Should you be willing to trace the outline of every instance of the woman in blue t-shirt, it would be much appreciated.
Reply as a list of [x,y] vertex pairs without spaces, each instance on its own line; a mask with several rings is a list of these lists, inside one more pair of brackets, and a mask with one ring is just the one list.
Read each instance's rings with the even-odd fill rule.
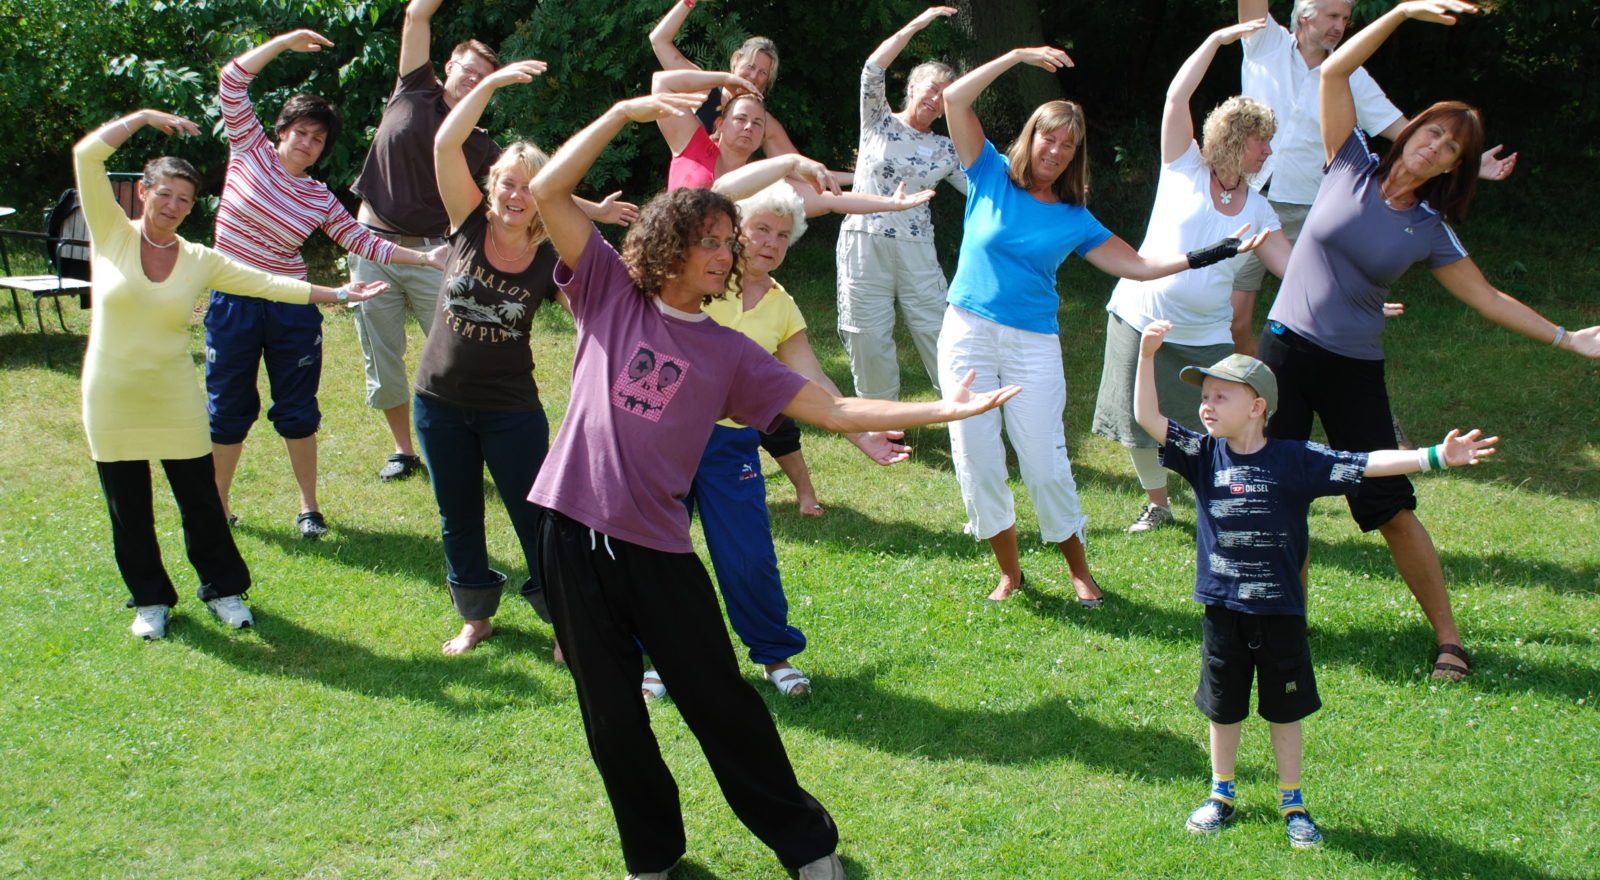
[[[1050,101],[1036,109],[1004,156],[988,141],[972,105],[977,96],[1004,71],[1024,62],[1053,72],[1073,63],[1060,48],[1042,47],[1012,50],[948,85],[943,95],[950,134],[969,182],[963,241],[938,346],[941,387],[951,387],[970,370],[976,372],[975,388],[991,389],[1012,383],[1025,389],[1004,406],[1004,424],[1037,511],[1043,540],[1058,544],[1066,558],[1080,605],[1096,607],[1103,595],[1090,572],[1083,546],[1085,523],[1067,455],[1063,420],[1066,392],[1058,334],[1056,272],[1068,254],[1075,252],[1112,276],[1144,281],[1211,264],[1258,245],[1261,235],[1242,243],[1235,237],[1187,255],[1146,257],[1101,225],[1086,208],[1088,181],[1085,120],[1080,106],[1070,101]],[[969,520],[967,531],[992,546],[1002,577],[988,599],[1001,602],[1023,585],[1013,501],[1008,485],[999,411],[951,425],[952,454]]]
[[[1404,128],[1382,162],[1371,152],[1357,127],[1349,78],[1407,17],[1452,25],[1455,14],[1477,11],[1460,0],[1422,0],[1402,3],[1363,30],[1322,64],[1321,125],[1327,162],[1324,179],[1291,258],[1260,343],[1259,356],[1277,375],[1281,403],[1268,428],[1271,436],[1288,439],[1309,438],[1313,415],[1320,418],[1330,446],[1352,452],[1394,447],[1396,442],[1385,384],[1381,337],[1388,286],[1416,262],[1424,262],[1450,293],[1493,322],[1523,335],[1592,358],[1600,357],[1600,326],[1570,333],[1488,283],[1446,222],[1462,219],[1475,191],[1479,163],[1460,159],[1482,153],[1483,125],[1478,110],[1460,102],[1436,103]],[[1418,500],[1405,476],[1364,480],[1360,493],[1348,500],[1354,518],[1363,531],[1378,530],[1387,542],[1398,569],[1434,629],[1438,641],[1433,676],[1458,680],[1470,670],[1470,661],[1460,645],[1437,551],[1414,511]]]

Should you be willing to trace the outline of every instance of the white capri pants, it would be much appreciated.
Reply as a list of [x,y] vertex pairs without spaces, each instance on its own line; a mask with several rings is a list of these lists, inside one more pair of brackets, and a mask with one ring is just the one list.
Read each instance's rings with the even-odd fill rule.
[[1067,396],[1059,337],[1007,327],[953,305],[948,306],[938,344],[939,367],[944,389],[954,389],[969,369],[977,372],[970,389],[977,394],[1011,384],[1021,385],[1021,392],[999,408],[965,420],[950,423],[952,456],[969,522],[965,530],[979,540],[988,540],[1016,523],[1014,500],[1007,482],[1006,456],[1001,437],[1002,417],[1006,435],[1018,457],[1022,479],[1033,500],[1043,541],[1056,544],[1075,535],[1085,541],[1086,524],[1067,452],[1063,416]]
[[848,355],[856,395],[867,399],[899,400],[901,377],[894,335],[895,304],[898,299],[907,328],[936,393],[940,386],[936,344],[941,331],[948,287],[932,241],[908,241],[860,231],[840,231],[836,251],[838,334]]

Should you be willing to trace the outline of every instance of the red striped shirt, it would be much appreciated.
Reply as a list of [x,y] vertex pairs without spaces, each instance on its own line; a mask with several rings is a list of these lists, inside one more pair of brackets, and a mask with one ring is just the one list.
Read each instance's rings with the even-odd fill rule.
[[254,76],[231,61],[220,72],[219,98],[231,152],[216,222],[215,249],[247,264],[270,273],[304,279],[308,275],[299,247],[319,228],[347,251],[380,263],[391,263],[396,245],[377,237],[356,221],[322,182],[309,177],[293,177],[285,169],[255,112],[247,90]]

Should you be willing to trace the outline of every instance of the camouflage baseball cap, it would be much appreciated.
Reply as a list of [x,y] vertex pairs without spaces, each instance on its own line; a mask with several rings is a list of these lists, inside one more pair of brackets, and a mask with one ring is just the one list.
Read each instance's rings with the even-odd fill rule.
[[1276,379],[1270,368],[1255,358],[1247,355],[1235,353],[1209,367],[1187,366],[1180,371],[1180,378],[1194,385],[1202,385],[1204,375],[1249,385],[1267,404],[1267,415],[1271,416],[1275,412],[1278,402],[1278,392]]

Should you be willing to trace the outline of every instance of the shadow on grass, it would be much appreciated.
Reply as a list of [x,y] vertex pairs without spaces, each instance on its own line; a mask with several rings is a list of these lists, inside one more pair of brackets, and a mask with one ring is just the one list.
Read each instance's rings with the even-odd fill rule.
[[1192,740],[1159,730],[1112,726],[1080,714],[1062,697],[1045,698],[1019,711],[1000,712],[983,709],[953,708],[880,688],[872,671],[851,676],[828,676],[813,695],[801,702],[769,694],[765,695],[782,726],[804,727],[831,738],[852,741],[873,749],[936,760],[961,760],[1014,766],[1063,757],[1110,772],[1171,779],[1194,779],[1210,771],[1206,753]]
[[[187,626],[171,630],[170,637],[250,673],[306,681],[371,697],[427,702],[458,715],[557,702],[561,698],[548,693],[539,681],[521,673],[494,668],[496,657],[483,648],[456,658],[439,654],[432,638],[418,648],[418,654],[406,656],[382,656],[359,644],[326,636],[275,615],[257,613],[255,637],[237,636],[212,626]],[[504,627],[493,638],[509,651],[528,651],[548,659],[553,644],[549,638]]]
[[[1106,604],[1093,611],[1081,609],[1064,577],[1062,585],[1041,591],[1034,580],[1006,606],[1020,601],[1020,607],[1037,616],[1127,639],[1150,639],[1200,649],[1202,607],[1176,608],[1146,603],[1127,593],[1108,591]],[[1436,644],[1431,628],[1418,621],[1398,622],[1394,628],[1357,627],[1334,630],[1317,625],[1314,589],[1310,621],[1312,654],[1317,667],[1354,667],[1380,679],[1400,685],[1417,684],[1433,662],[1432,648]],[[1568,700],[1590,697],[1600,690],[1600,672],[1592,668],[1536,661],[1489,647],[1474,647],[1468,642],[1475,672],[1457,687],[1518,695],[1532,689]],[[1543,641],[1584,640],[1581,636],[1552,637]]]
[[[236,527],[240,533],[277,546],[289,556],[313,556],[363,571],[387,574],[398,574],[437,584],[442,592],[446,582],[445,560],[440,538],[435,531],[423,536],[410,532],[404,533],[365,529],[334,521],[332,534],[318,541],[306,541],[288,527],[281,528],[275,523],[257,527],[250,519]],[[507,573],[512,594],[527,575],[526,561],[518,557],[511,565],[491,556],[491,568]]]
[[1407,870],[1415,877],[1468,877],[1523,878],[1530,880],[1554,880],[1568,876],[1549,873],[1503,852],[1476,850],[1446,839],[1407,829],[1390,834],[1367,831],[1334,828],[1326,830],[1325,845],[1346,851],[1365,861],[1381,861]]
[[[1559,594],[1600,595],[1600,567],[1589,565],[1571,567],[1540,559],[1498,553],[1474,554],[1446,549],[1439,553],[1448,584],[1466,579],[1485,582],[1506,582],[1543,588]],[[1397,577],[1392,558],[1382,540],[1353,537],[1335,543],[1312,536],[1310,558],[1314,564],[1335,566],[1355,574],[1373,574],[1385,577]]]
[[[65,375],[77,376],[81,371],[87,345],[87,336],[75,331],[63,334],[58,326],[52,326],[43,336],[32,328],[31,304],[24,303],[28,326],[14,332],[0,333],[0,368],[41,368]],[[5,301],[4,292],[0,292],[1,322],[12,321],[10,303]],[[45,318],[47,325],[54,325],[55,318],[47,304]]]

